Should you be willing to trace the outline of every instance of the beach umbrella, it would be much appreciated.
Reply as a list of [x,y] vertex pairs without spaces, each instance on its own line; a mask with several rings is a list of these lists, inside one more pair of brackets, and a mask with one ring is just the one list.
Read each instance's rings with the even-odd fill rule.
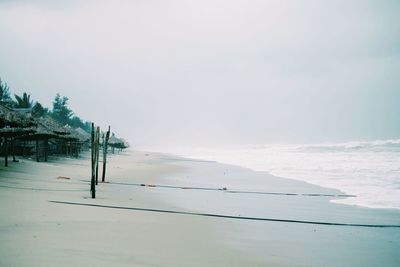
[[19,112],[0,104],[0,135],[3,139],[2,146],[4,150],[5,162],[5,166],[8,166],[8,155],[9,139],[12,139],[13,157],[14,162],[15,160],[14,139],[19,136],[20,136],[34,132],[35,131],[31,128],[37,124],[30,114],[24,113]]

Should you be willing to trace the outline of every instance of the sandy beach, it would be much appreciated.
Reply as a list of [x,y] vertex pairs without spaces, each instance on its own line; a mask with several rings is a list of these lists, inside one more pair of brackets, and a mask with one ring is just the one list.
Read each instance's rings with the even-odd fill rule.
[[[0,266],[237,266],[400,266],[400,227],[374,227],[379,226],[400,226],[400,210],[372,209],[333,203],[329,200],[341,198],[341,192],[242,168],[209,161],[188,159],[159,153],[133,151],[111,156],[109,163],[107,181],[98,185],[96,199],[90,199],[90,159],[84,156],[80,159],[52,160],[48,163],[41,163],[25,160],[0,168]],[[206,214],[217,214],[231,217],[226,218],[204,216]],[[267,220],[240,219],[239,217],[271,219]]]
[[400,1],[267,1],[225,0],[181,1],[43,1],[2,0],[0,4],[0,176],[0,267],[209,267],[400,267],[400,26]]

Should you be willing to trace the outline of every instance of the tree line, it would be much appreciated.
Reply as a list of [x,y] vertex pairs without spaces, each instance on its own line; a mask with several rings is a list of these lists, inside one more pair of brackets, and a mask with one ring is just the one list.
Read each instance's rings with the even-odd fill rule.
[[25,92],[21,95],[14,94],[14,100],[10,94],[10,89],[7,83],[2,81],[0,77],[0,103],[10,108],[25,109],[31,109],[31,115],[37,118],[45,116],[49,116],[61,124],[64,125],[68,124],[70,126],[74,128],[81,128],[90,133],[91,126],[91,122],[84,121],[75,114],[69,107],[68,101],[68,97],[62,96],[58,92],[56,95],[52,103],[52,109],[47,108],[37,101],[31,100],[31,96]]

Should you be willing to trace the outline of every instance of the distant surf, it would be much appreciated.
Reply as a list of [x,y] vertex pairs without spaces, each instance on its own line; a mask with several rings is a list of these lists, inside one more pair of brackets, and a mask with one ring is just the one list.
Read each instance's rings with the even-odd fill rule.
[[195,149],[189,152],[185,152],[186,156],[246,167],[258,171],[266,171],[276,176],[300,180],[321,186],[339,189],[347,194],[357,195],[357,197],[337,200],[334,202],[352,205],[356,205],[373,208],[391,208],[400,209],[400,139],[395,140],[381,140],[366,142],[331,143],[317,144],[293,145],[251,145],[240,147],[219,149],[203,148]]

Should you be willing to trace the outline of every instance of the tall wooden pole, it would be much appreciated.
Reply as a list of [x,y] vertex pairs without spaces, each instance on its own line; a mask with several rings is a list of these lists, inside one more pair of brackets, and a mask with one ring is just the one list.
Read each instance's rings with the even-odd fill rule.
[[91,138],[91,194],[93,199],[94,199],[96,194],[95,189],[95,177],[94,158],[95,154],[94,153],[95,149],[94,146],[95,134],[94,127],[94,123],[92,123]]
[[110,134],[110,126],[109,126],[103,142],[103,167],[102,178],[102,182],[105,182],[106,170],[107,157],[108,143],[109,138]]
[[16,139],[12,138],[12,144],[11,142],[12,146],[12,152],[13,162],[17,162],[16,158],[15,145],[15,140]]
[[95,175],[96,185],[98,185],[98,169],[99,153],[99,149],[100,133],[100,129],[98,126],[96,130],[95,147],[95,167],[96,165],[95,171]]
[[47,162],[48,160],[48,139],[46,138],[44,142],[44,161]]
[[25,158],[26,145],[26,141],[24,139],[23,144],[22,153],[22,157]]
[[80,149],[80,143],[78,142],[73,143],[75,144],[75,157],[78,158],[79,157]]
[[39,162],[39,140],[36,140],[36,161]]
[[5,153],[5,167],[8,167],[8,139],[6,138],[4,139]]

